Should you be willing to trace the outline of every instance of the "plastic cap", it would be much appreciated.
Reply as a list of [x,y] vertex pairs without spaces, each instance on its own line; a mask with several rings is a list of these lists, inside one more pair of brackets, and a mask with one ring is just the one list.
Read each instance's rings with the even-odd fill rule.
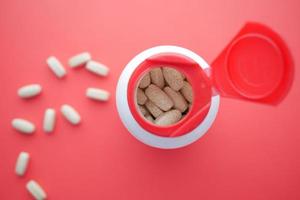
[[288,49],[281,38],[274,32],[270,29],[260,24],[254,23],[248,23],[240,32],[229,44],[212,64],[212,78],[215,86],[219,91],[222,96],[245,99],[264,103],[275,104],[281,101],[286,94],[290,87],[293,78],[293,63]]

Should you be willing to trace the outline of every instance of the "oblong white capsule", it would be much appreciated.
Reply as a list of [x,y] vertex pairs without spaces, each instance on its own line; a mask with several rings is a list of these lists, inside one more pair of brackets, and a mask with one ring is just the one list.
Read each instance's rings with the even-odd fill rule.
[[94,61],[90,60],[92,61],[88,61],[86,67],[87,70],[97,75],[103,76],[107,76],[108,72],[109,72],[109,68],[106,66],[98,62]]
[[100,101],[107,101],[109,99],[110,95],[110,93],[109,92],[102,89],[94,88],[88,88],[86,91],[86,96],[89,98]]
[[46,109],[46,110],[44,114],[43,126],[43,130],[47,133],[49,133],[53,131],[55,126],[56,113],[54,109],[50,108]]
[[17,130],[22,133],[28,134],[32,134],[35,130],[35,125],[31,122],[27,120],[18,118],[12,120],[12,124],[13,128]]
[[74,125],[79,124],[81,120],[81,116],[79,114],[72,106],[65,104],[61,106],[61,112],[66,119],[72,124]]
[[26,185],[27,190],[28,190],[33,197],[37,200],[45,200],[47,197],[46,193],[42,187],[35,181],[34,180],[30,180]]
[[29,153],[25,152],[20,152],[20,153],[17,159],[15,169],[15,173],[20,176],[23,176],[25,173],[28,166],[30,155],[29,157]]
[[24,98],[30,98],[36,96],[41,93],[42,89],[41,85],[37,84],[31,84],[23,86],[17,90],[19,91],[17,92],[19,97]]
[[88,52],[85,52],[78,54],[74,56],[69,59],[69,66],[73,68],[80,66],[86,63],[90,60],[91,60],[91,56]]
[[65,76],[66,75],[66,71],[64,67],[61,63],[56,57],[52,56],[51,56],[46,60],[48,61],[46,61],[49,67],[55,75],[59,78],[61,78]]

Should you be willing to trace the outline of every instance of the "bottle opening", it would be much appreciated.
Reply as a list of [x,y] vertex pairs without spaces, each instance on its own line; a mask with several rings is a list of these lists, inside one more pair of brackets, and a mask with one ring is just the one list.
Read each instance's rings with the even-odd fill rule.
[[152,124],[156,126],[170,126],[176,124],[182,120],[189,112],[193,104],[194,95],[193,94],[193,89],[187,77],[183,72],[176,69],[170,66],[157,66],[143,73],[136,86],[135,93],[135,102],[136,108],[139,112],[143,119]]
[[[139,125],[148,132],[159,136],[168,137],[175,137],[184,135],[195,129],[206,117],[211,104],[212,88],[210,80],[208,76],[199,64],[189,58],[179,54],[169,53],[165,53],[152,56],[140,63],[131,76],[129,81],[127,93],[128,102],[131,113]],[[176,96],[172,101],[171,95]],[[182,100],[177,100],[178,97]]]

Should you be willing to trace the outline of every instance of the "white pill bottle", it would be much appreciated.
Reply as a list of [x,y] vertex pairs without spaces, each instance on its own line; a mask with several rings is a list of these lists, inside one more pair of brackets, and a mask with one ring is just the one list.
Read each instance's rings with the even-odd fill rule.
[[[220,96],[250,101],[272,105],[277,105],[287,95],[293,79],[293,63],[289,51],[284,42],[276,33],[266,26],[256,23],[247,23],[226,47],[210,66],[201,56],[186,48],[175,46],[158,46],[145,50],[134,57],[125,67],[119,79],[116,91],[116,99],[117,109],[122,122],[131,134],[140,141],[150,146],[163,149],[173,149],[183,147],[192,143],[199,139],[206,133],[213,123],[217,115],[220,102]],[[138,110],[135,98],[136,87],[143,75],[153,68],[163,66],[172,67],[184,74],[191,85],[193,89],[193,104],[186,116],[177,123],[169,126],[157,126],[145,120]]]

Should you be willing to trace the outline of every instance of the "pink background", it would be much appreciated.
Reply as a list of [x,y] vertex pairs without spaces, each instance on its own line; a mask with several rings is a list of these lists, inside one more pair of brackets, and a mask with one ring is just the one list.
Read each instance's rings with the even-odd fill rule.
[[[0,89],[1,93],[0,108],[0,200],[32,199],[25,189],[26,182],[30,179],[35,179],[45,188],[50,199],[56,200],[77,199],[210,199],[293,200],[300,199],[300,82],[298,66],[300,55],[300,3],[296,0],[254,0],[206,1],[194,0],[110,1],[94,0],[90,1],[30,0],[1,0],[0,5]],[[169,151],[151,148],[135,140],[126,130],[119,119],[115,104],[115,91],[118,78],[126,63],[135,55],[145,49],[156,45],[167,44],[179,45],[190,49],[201,55],[210,63],[247,20],[262,22],[279,32],[286,41],[294,57],[296,72],[293,86],[285,101],[277,107],[268,106],[222,98],[219,115],[210,131],[199,141],[185,148]],[[108,78],[99,78],[82,69],[74,70],[67,68],[67,77],[59,81],[46,66],[45,61],[48,56],[55,55],[67,66],[67,61],[70,56],[86,50],[90,52],[94,58],[110,66],[111,72]],[[84,119],[79,127],[72,127],[59,113],[55,133],[50,135],[43,134],[41,127],[44,110],[48,107],[54,107],[57,111],[62,103],[68,103],[76,107]],[[37,126],[37,132],[31,136],[21,135],[12,129],[10,124],[13,117],[23,117],[34,122]],[[19,87],[29,83],[40,83],[43,87],[43,93],[37,98],[25,101],[17,97],[16,92]],[[88,100],[83,93],[89,85],[109,90],[112,94],[110,101],[106,103],[99,103]],[[21,179],[14,174],[15,159],[20,151],[28,151],[32,157],[27,174]]]

